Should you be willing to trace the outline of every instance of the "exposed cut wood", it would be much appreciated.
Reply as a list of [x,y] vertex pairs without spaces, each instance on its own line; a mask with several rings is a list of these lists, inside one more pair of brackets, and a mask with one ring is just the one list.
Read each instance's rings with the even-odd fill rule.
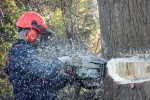
[[131,57],[123,58],[116,58],[112,59],[109,61],[108,62],[107,66],[108,70],[108,74],[112,77],[114,81],[120,84],[136,83],[148,81],[150,80],[150,55],[148,54],[138,54],[140,55],[135,55]]

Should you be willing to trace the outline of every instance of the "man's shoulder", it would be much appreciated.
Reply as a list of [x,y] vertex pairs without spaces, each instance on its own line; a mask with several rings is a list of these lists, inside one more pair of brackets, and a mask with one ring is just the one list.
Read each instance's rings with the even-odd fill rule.
[[18,45],[13,45],[11,50],[9,51],[12,53],[18,54],[28,52],[32,50],[33,50],[35,49],[31,46],[27,44],[16,44]]

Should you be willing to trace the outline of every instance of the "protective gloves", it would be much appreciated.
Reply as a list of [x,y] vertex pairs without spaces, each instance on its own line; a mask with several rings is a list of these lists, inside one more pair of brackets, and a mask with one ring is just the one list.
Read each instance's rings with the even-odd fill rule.
[[71,57],[67,56],[62,56],[64,57],[60,57],[57,59],[61,61],[63,65],[68,61],[71,60]]
[[[62,56],[64,57],[59,57],[58,60],[60,60],[62,63],[64,70],[63,68],[64,72],[64,73],[74,75],[76,74],[75,70],[72,68],[69,70],[66,69],[66,65],[67,67],[66,63],[72,61],[72,57],[68,56]],[[71,67],[73,65],[68,65]]]

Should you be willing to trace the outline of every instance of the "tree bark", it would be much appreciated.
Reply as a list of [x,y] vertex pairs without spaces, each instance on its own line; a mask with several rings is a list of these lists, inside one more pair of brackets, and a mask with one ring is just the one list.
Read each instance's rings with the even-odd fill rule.
[[[98,2],[99,10],[100,26],[101,34],[102,54],[103,57],[109,60],[112,58],[124,57],[129,55],[150,53],[150,49],[150,44],[149,46],[150,40],[149,41],[150,33],[150,16],[149,18],[150,12],[150,1],[148,0],[97,0]],[[105,83],[104,90],[102,98],[104,100],[115,100],[149,100],[150,98],[149,94],[150,86],[150,82],[140,83],[142,84],[136,84],[118,85],[114,83],[112,79],[107,76]]]

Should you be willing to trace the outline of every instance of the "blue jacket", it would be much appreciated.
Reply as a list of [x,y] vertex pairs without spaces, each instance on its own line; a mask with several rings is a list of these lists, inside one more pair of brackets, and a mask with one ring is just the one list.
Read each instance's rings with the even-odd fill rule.
[[12,48],[9,52],[8,58],[7,60],[5,70],[6,68],[6,73],[9,74],[9,78],[13,88],[14,95],[16,100],[55,100],[55,99],[57,96],[57,90],[66,86],[66,85],[70,80],[70,76],[67,74],[59,74],[60,70],[61,70],[62,64],[58,59],[56,59],[49,63],[44,60],[39,54],[35,48],[25,41],[23,40],[18,40],[18,42],[14,44],[13,44]]

